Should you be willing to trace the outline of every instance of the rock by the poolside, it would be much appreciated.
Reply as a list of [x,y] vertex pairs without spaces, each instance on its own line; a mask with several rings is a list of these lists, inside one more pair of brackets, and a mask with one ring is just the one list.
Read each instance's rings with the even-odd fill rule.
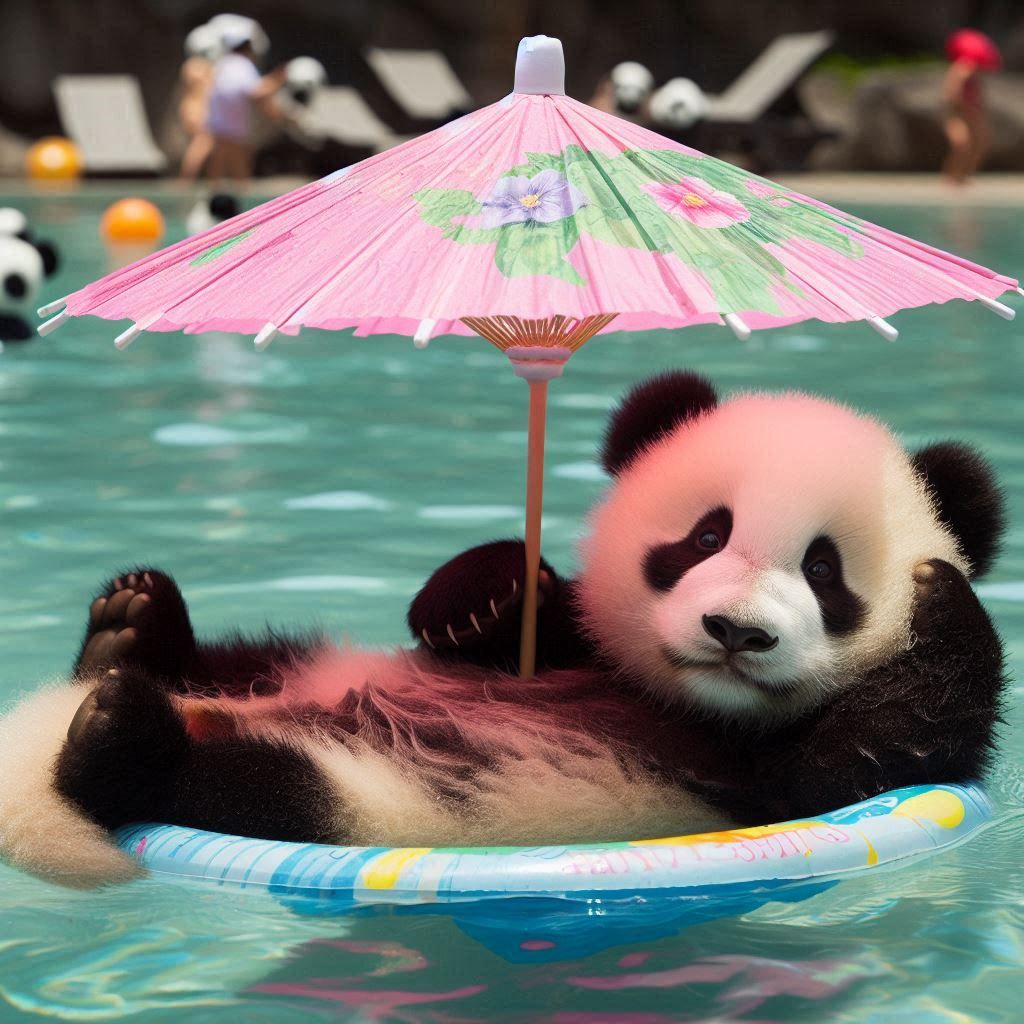
[[[841,90],[833,83],[814,82],[812,75],[802,91],[802,99],[843,132],[839,138],[819,145],[812,155],[809,167],[818,170],[926,171],[939,169],[947,151],[943,125],[943,67],[924,70],[882,70],[865,73],[849,97],[848,105],[843,104]],[[992,147],[984,166],[991,171],[1024,171],[1024,75],[1000,74],[985,81],[985,93],[992,125]]]

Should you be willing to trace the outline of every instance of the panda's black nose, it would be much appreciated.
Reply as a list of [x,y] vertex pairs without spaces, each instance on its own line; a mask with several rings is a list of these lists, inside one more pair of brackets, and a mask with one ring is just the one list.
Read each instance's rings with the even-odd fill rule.
[[758,653],[770,651],[778,644],[778,636],[773,637],[764,630],[754,627],[741,627],[725,616],[719,615],[709,616],[704,614],[702,621],[704,630],[727,650],[731,652],[751,652]]
[[17,299],[23,298],[26,294],[28,289],[27,281],[21,274],[15,273],[8,273],[3,280],[3,288],[5,293],[12,298]]

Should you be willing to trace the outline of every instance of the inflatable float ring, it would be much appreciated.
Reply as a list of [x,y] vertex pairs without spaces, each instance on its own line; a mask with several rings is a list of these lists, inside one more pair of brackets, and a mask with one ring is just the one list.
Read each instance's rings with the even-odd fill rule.
[[169,825],[145,824],[126,826],[117,832],[118,845],[152,872],[247,888],[264,888],[294,907],[302,897],[343,910],[367,904],[431,904],[514,897],[554,897],[603,900],[649,898],[662,894],[708,898],[760,894],[754,904],[795,897],[782,893],[786,887],[804,887],[809,894],[841,879],[960,844],[990,820],[993,809],[983,790],[973,785],[931,785],[902,788],[812,819],[678,837],[568,846],[452,848],[346,847],[258,840]]

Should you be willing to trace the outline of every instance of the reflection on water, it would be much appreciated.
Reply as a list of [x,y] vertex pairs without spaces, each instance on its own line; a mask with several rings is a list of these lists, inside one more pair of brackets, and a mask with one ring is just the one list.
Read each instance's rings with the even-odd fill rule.
[[[201,629],[317,624],[370,643],[402,642],[407,600],[439,561],[467,545],[520,530],[526,392],[497,354],[473,340],[438,340],[424,353],[397,339],[346,339],[310,332],[257,356],[247,341],[224,335],[143,337],[125,354],[112,350],[115,325],[87,321],[0,356],[0,630],[5,644],[0,694],[12,696],[65,669],[73,655],[88,599],[101,577],[142,558],[178,575]],[[1023,785],[1013,766],[1024,754],[1020,689],[1012,693],[994,790],[1002,819],[978,839],[935,860],[843,883],[799,902],[772,904],[712,922],[673,904],[563,906],[389,909],[332,917],[298,912],[263,894],[153,880],[104,893],[67,893],[0,868],[0,1021],[16,1012],[74,1020],[101,1020],[141,1012],[144,1020],[241,1022],[319,1020],[620,1022],[703,1021],[1017,1021],[1022,979]],[[887,347],[866,327],[808,325],[761,335],[747,347],[717,328],[595,339],[552,388],[544,553],[568,571],[584,514],[605,483],[594,456],[608,410],[626,385],[649,373],[680,365],[704,369],[723,389],[800,387],[830,394],[891,421],[911,445],[950,436],[978,443],[993,459],[1009,493],[1013,527],[998,570],[978,588],[1006,637],[1011,671],[1024,676],[1024,459],[1019,440],[1019,382],[1023,378],[1020,332],[975,306],[955,304],[898,315],[901,340]],[[1019,230],[1003,211],[855,211],[1013,273]],[[103,202],[50,199],[31,212],[41,233],[63,232],[67,261],[51,293],[65,294],[103,269],[96,227]]]

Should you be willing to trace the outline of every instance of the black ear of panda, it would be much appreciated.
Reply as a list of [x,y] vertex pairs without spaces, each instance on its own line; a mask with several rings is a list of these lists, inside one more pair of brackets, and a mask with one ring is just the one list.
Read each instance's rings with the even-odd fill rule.
[[59,255],[55,246],[51,243],[47,241],[37,241],[33,243],[43,261],[44,273],[47,277],[51,276],[57,269],[59,265]]
[[662,374],[640,384],[631,390],[612,415],[605,437],[602,453],[602,464],[608,473],[616,476],[642,451],[684,422],[716,407],[717,396],[711,383],[696,373],[678,371]]
[[928,446],[912,456],[914,468],[925,481],[936,504],[939,518],[956,536],[964,553],[972,564],[972,578],[984,575],[990,568],[998,552],[1006,524],[1004,497],[989,463],[970,445],[957,442],[943,442]]

